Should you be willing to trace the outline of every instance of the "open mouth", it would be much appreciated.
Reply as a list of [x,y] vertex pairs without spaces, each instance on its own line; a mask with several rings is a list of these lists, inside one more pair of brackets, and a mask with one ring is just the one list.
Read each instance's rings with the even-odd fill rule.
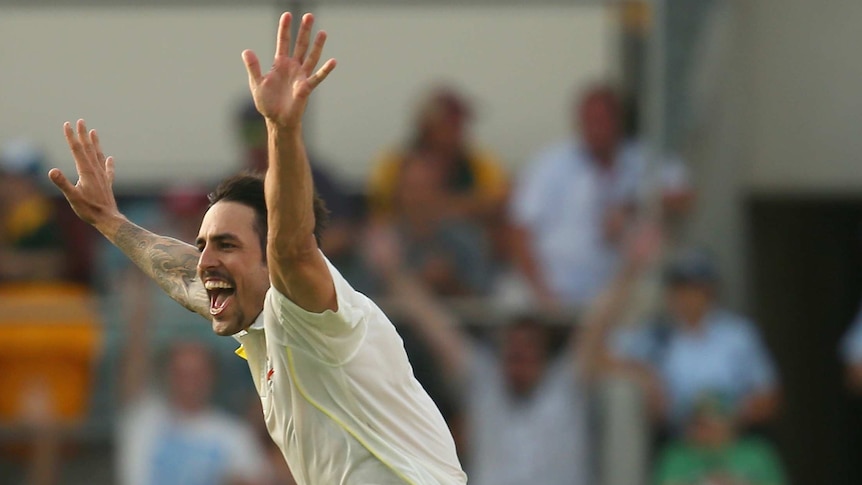
[[205,285],[210,301],[210,315],[217,316],[223,313],[232,301],[235,294],[235,288],[228,282],[221,280],[207,280]]

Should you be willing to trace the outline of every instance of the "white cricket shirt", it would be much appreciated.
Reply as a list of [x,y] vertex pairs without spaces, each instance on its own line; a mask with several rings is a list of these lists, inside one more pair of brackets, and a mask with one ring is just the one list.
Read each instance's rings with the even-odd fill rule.
[[262,313],[252,327],[234,336],[242,345],[237,352],[247,359],[255,385],[262,400],[265,418],[270,435],[282,451],[298,485],[463,484],[467,481],[456,454],[453,438],[437,407],[414,376],[400,337],[384,313],[369,298],[354,290],[327,259],[337,295],[338,312],[309,313],[272,288],[268,291]]

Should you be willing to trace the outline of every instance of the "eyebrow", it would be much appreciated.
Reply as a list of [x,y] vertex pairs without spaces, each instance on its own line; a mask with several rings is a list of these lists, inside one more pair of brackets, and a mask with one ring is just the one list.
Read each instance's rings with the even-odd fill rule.
[[[213,242],[217,243],[220,242],[230,241],[239,242],[239,237],[232,233],[221,233],[211,236],[209,239]],[[196,240],[196,246],[200,248],[200,247],[205,246],[206,240],[204,237],[198,237]]]

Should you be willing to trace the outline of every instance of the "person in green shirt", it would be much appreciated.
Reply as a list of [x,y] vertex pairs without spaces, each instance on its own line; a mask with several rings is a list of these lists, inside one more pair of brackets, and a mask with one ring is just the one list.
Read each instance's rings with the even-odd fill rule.
[[692,412],[688,420],[684,437],[667,445],[660,455],[654,481],[655,485],[784,485],[788,483],[782,466],[772,445],[761,439],[750,437],[740,437],[732,419],[732,408],[728,399],[716,394],[704,394]]

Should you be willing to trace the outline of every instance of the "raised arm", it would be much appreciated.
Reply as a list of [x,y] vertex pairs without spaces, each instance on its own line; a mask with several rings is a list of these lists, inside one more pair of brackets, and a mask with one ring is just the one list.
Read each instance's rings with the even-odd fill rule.
[[648,224],[640,228],[627,243],[624,265],[609,286],[594,302],[584,318],[582,335],[571,345],[577,346],[574,354],[581,377],[589,381],[597,378],[610,371],[620,371],[635,381],[642,389],[650,415],[657,418],[663,416],[666,411],[666,403],[665,394],[657,375],[647,366],[622,360],[615,357],[610,350],[609,335],[615,328],[630,307],[630,303],[649,266],[656,261],[662,247],[662,238],[658,227]]
[[312,312],[337,309],[334,283],[315,239],[314,189],[307,155],[302,139],[302,119],[310,93],[335,68],[335,60],[331,59],[315,72],[326,38],[324,31],[318,32],[309,51],[310,37],[313,20],[311,13],[303,16],[293,52],[289,53],[291,13],[284,13],[280,19],[275,56],[272,68],[266,75],[262,75],[258,58],[251,50],[245,50],[242,55],[249,75],[249,84],[257,109],[266,119],[268,131],[269,162],[265,179],[265,187],[268,216],[267,261],[272,286],[305,310]]
[[112,243],[124,252],[145,274],[151,278],[170,296],[179,303],[209,320],[209,300],[205,290],[197,276],[196,269],[199,253],[195,247],[172,238],[157,235],[132,223],[121,214],[117,206],[112,188],[114,177],[114,158],[104,156],[95,130],[88,131],[84,121],[79,119],[75,131],[69,122],[64,124],[64,132],[75,161],[79,179],[74,186],[57,167],[49,171],[49,177],[62,192],[75,212],[81,219],[94,227]]
[[125,408],[136,404],[146,392],[151,379],[153,366],[150,341],[150,326],[152,294],[150,285],[138,271],[128,268],[124,275],[124,283],[119,295],[122,308],[122,314],[126,321],[125,335],[119,373],[119,380],[117,384],[120,405]]
[[659,228],[653,225],[644,225],[636,231],[628,242],[622,267],[606,289],[591,303],[583,320],[581,335],[575,339],[576,350],[574,354],[579,363],[578,367],[585,377],[592,378],[609,366],[611,359],[608,348],[608,334],[613,330],[625,313],[646,270],[656,259],[661,248],[662,240]]

